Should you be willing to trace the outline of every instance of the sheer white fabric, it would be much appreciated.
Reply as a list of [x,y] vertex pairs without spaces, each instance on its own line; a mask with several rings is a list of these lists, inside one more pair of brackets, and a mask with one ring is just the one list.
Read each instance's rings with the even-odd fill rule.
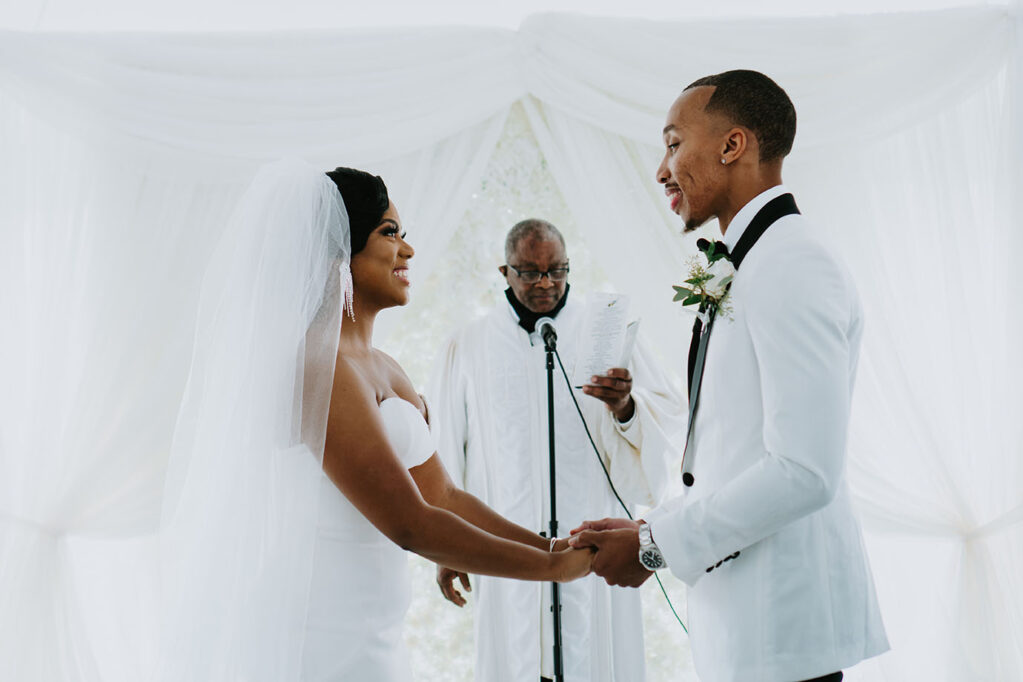
[[[1006,248],[1015,240],[1010,201],[1019,177],[1017,160],[1003,153],[997,122],[1005,97],[1004,73],[980,91],[905,132],[843,156],[837,175],[851,191],[843,206],[836,194],[832,209],[815,201],[808,209],[834,216],[832,237],[851,258],[866,306],[863,364],[854,410],[850,475],[867,527],[884,550],[873,552],[883,584],[881,602],[900,606],[885,610],[893,631],[893,648],[902,648],[906,655],[877,662],[893,676],[930,676],[936,679],[1018,679],[1023,672],[1019,560],[1023,530],[1019,508],[1023,469],[1018,455],[1022,433],[1016,415],[1020,401],[1018,288],[1012,286],[1018,253]],[[955,642],[940,660],[930,655],[931,641]],[[895,192],[879,192],[877,183],[898,183],[899,175],[913,177]],[[930,637],[915,635],[922,621],[929,623]],[[857,207],[855,196],[870,198]]]
[[[325,169],[344,163],[384,173],[418,250],[413,266],[418,278],[443,265],[445,244],[480,176],[510,103],[529,96],[531,120],[554,176],[617,285],[644,302],[644,326],[679,359],[687,338],[669,299],[692,240],[682,239],[653,182],[663,113],[681,86],[706,73],[739,66],[765,70],[792,94],[801,120],[786,178],[803,210],[827,230],[857,275],[868,314],[850,463],[893,652],[852,672],[850,679],[984,679],[1023,680],[1023,546],[1019,418],[1023,324],[1015,293],[1023,289],[1019,221],[1021,51],[1018,5],[903,15],[658,23],[553,15],[533,16],[518,32],[483,29],[234,35],[0,35],[0,320],[0,678],[38,680],[142,679],[152,670],[156,618],[142,594],[156,586],[149,563],[125,561],[123,547],[149,551],[143,538],[157,527],[165,463],[192,351],[200,280],[229,213],[260,162],[294,153]],[[114,576],[124,592],[98,590]]]
[[[48,127],[7,102],[3,107],[0,228],[0,386],[0,608],[0,678],[32,680],[97,680],[105,669],[94,659],[112,661],[125,680],[148,674],[138,657],[116,655],[124,647],[151,656],[154,631],[152,601],[138,596],[155,590],[153,561],[128,558],[118,548],[157,528],[167,451],[188,369],[199,281],[209,253],[210,235],[181,226],[213,225],[226,217],[216,187],[195,185],[187,179],[157,182],[103,154],[102,145]],[[112,603],[95,586],[119,583],[131,589]],[[95,636],[109,628],[117,637]]]
[[902,129],[951,100],[956,101],[1003,64],[1014,31],[1006,9],[963,9],[922,13],[804,18],[752,18],[685,22],[615,21],[566,15],[539,15],[526,20],[521,31],[524,50],[533,58],[527,63],[529,91],[548,105],[579,119],[641,143],[659,144],[666,108],[686,84],[702,76],[734,68],[756,68],[782,83],[796,105],[799,118],[797,150],[824,145],[846,145],[855,140],[874,138]]
[[163,618],[158,679],[174,682],[186,680],[298,681],[314,558],[322,454],[343,303],[351,300],[349,221],[336,186],[321,170],[289,159],[262,168],[234,211],[203,279],[193,357],[175,433],[165,489],[162,542]]
[[240,34],[202,34],[150,36],[70,34],[56,41],[38,35],[0,32],[0,59],[5,64],[0,81],[11,96],[30,105],[35,114],[89,136],[101,135],[125,151],[158,159],[192,175],[216,176],[227,170],[252,169],[251,161],[267,161],[291,155],[323,162],[340,159],[355,167],[417,151],[482,122],[507,107],[521,92],[516,71],[514,33],[495,29],[419,31],[406,29],[331,33],[293,33],[269,37]]

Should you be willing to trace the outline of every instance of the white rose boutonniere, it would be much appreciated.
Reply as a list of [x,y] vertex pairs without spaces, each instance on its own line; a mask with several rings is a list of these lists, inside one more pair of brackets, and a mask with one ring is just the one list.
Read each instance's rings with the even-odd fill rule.
[[722,258],[709,265],[706,272],[713,277],[704,284],[704,289],[708,296],[720,302],[725,298],[728,292],[729,286],[736,271],[731,262],[726,258]]
[[676,285],[672,288],[676,291],[673,301],[681,301],[683,306],[698,305],[697,315],[703,317],[713,309],[718,315],[723,313],[730,316],[732,310],[729,294],[730,286],[736,271],[730,259],[727,248],[722,242],[711,242],[701,238],[697,243],[697,247],[706,257],[706,263],[696,256],[689,260],[689,278],[685,280],[685,286]]

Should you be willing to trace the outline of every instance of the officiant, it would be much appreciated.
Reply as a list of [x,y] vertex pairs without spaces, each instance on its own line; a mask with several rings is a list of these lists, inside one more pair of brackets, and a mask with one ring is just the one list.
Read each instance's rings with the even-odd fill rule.
[[[559,354],[571,374],[585,305],[568,285],[569,261],[563,237],[556,227],[544,220],[527,219],[512,227],[505,240],[505,263],[498,268],[509,286],[494,310],[455,333],[442,349],[428,391],[439,453],[455,482],[509,519],[540,532],[547,532],[550,515],[546,368],[544,345],[533,328],[540,317],[554,318]],[[610,368],[575,392],[599,453],[619,494],[627,504],[656,505],[667,492],[680,431],[684,428],[683,402],[639,343],[628,367]],[[461,607],[465,600],[455,581],[476,596],[476,681],[532,682],[554,676],[550,586],[481,576],[472,578],[438,566],[438,582],[445,597]],[[607,586],[599,577],[591,576],[561,587],[564,678],[567,682],[641,682],[645,677],[639,593]],[[561,536],[586,519],[622,515],[559,369],[554,376],[557,516]]]

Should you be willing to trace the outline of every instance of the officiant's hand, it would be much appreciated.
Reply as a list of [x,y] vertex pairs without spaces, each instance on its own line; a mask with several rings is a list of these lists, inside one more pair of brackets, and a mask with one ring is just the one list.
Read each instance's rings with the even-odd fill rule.
[[468,592],[472,591],[468,575],[440,565],[437,565],[437,571],[436,580],[443,596],[458,607],[462,607],[466,604],[466,600],[454,585],[454,582],[456,578],[460,581],[463,588]]
[[588,547],[596,551],[592,564],[592,571],[603,578],[610,585],[632,587],[639,587],[653,574],[638,561],[639,549],[638,523],[627,519],[604,519],[599,521],[589,521],[573,531],[569,542],[571,546],[579,548]]
[[590,383],[583,386],[582,390],[584,394],[592,396],[606,403],[619,422],[628,421],[633,415],[635,408],[635,403],[631,395],[632,378],[628,368],[610,368],[604,376],[593,376]]

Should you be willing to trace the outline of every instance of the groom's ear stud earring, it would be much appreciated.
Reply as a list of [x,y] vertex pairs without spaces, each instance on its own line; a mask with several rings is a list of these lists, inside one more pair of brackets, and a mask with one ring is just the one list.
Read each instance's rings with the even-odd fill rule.
[[722,157],[721,162],[723,165],[726,164],[726,160],[727,159],[723,158]]

